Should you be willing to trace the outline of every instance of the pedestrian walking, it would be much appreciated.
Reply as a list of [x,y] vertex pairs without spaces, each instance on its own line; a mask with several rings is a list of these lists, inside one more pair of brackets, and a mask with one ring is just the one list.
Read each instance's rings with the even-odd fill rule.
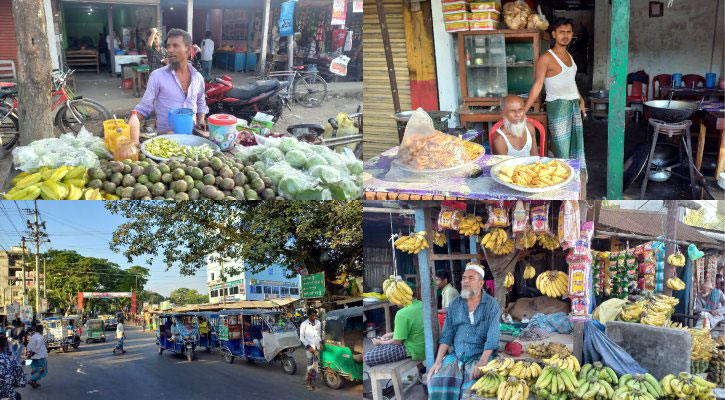
[[201,58],[202,74],[207,81],[210,77],[214,50],[214,41],[211,39],[212,35],[212,31],[207,31],[205,34],[205,39],[201,43]]
[[123,347],[124,345],[124,340],[126,337],[124,327],[124,319],[120,318],[117,325],[116,332],[116,337],[119,341],[113,350],[113,354],[116,355],[117,350],[121,351],[121,354],[126,353]]
[[20,387],[24,387],[27,383],[25,375],[21,366],[13,357],[7,354],[8,342],[6,336],[0,336],[0,399],[17,399],[16,395],[15,388]]
[[13,326],[8,337],[9,342],[10,344],[9,348],[11,353],[19,364],[22,356],[24,338],[26,334],[24,326],[19,320],[13,321]]
[[322,331],[321,322],[317,319],[317,311],[313,309],[308,311],[308,318],[300,326],[300,340],[306,348],[307,364],[307,372],[305,380],[307,390],[315,390],[315,383],[317,376],[319,360],[319,351],[323,348],[322,339]]
[[27,346],[27,353],[26,357],[31,359],[31,378],[28,382],[33,388],[37,388],[41,385],[37,382],[46,376],[48,369],[47,360],[48,354],[43,333],[43,325],[36,325],[32,335]]

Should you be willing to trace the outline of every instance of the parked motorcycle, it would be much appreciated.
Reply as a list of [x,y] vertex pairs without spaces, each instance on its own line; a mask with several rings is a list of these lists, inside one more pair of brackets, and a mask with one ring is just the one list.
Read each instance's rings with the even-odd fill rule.
[[273,115],[273,122],[277,121],[281,116],[285,101],[278,93],[287,87],[288,82],[273,80],[261,80],[235,87],[232,82],[232,78],[226,75],[208,80],[205,86],[206,100],[211,114],[223,113],[232,115],[250,122],[257,112]]

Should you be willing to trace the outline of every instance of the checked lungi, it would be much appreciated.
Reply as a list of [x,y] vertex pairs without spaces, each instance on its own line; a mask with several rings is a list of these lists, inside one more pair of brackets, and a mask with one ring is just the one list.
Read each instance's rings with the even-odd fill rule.
[[386,344],[384,345],[375,346],[364,354],[364,363],[369,366],[372,366],[389,363],[405,359],[407,356],[405,346],[402,344]]
[[470,389],[476,381],[470,377],[478,360],[472,359],[464,362],[457,359],[455,354],[451,353],[444,357],[441,368],[429,379],[428,385],[429,400],[458,400],[464,392]]
[[586,166],[583,135],[583,125],[579,103],[579,100],[560,100],[546,102],[546,109],[551,141],[551,148],[556,158],[571,159],[576,159],[580,161],[581,169],[586,171]]

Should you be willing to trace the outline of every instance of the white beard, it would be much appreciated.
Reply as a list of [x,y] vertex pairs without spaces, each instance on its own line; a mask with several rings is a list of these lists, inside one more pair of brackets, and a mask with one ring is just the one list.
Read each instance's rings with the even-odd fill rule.
[[462,289],[460,296],[465,299],[468,299],[474,297],[479,293],[470,289]]
[[525,131],[526,127],[526,120],[524,120],[519,123],[512,123],[506,118],[504,118],[504,129],[510,134],[518,138],[522,136]]

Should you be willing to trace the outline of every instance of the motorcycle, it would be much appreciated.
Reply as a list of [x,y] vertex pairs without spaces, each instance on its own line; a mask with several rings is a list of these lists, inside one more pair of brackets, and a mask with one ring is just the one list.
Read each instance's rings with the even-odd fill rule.
[[273,116],[273,123],[280,118],[286,100],[278,93],[286,89],[288,82],[273,80],[261,80],[235,87],[232,82],[232,78],[226,75],[219,77],[215,77],[206,82],[205,88],[206,100],[211,114],[223,113],[232,115],[250,122],[256,113],[259,112]]

